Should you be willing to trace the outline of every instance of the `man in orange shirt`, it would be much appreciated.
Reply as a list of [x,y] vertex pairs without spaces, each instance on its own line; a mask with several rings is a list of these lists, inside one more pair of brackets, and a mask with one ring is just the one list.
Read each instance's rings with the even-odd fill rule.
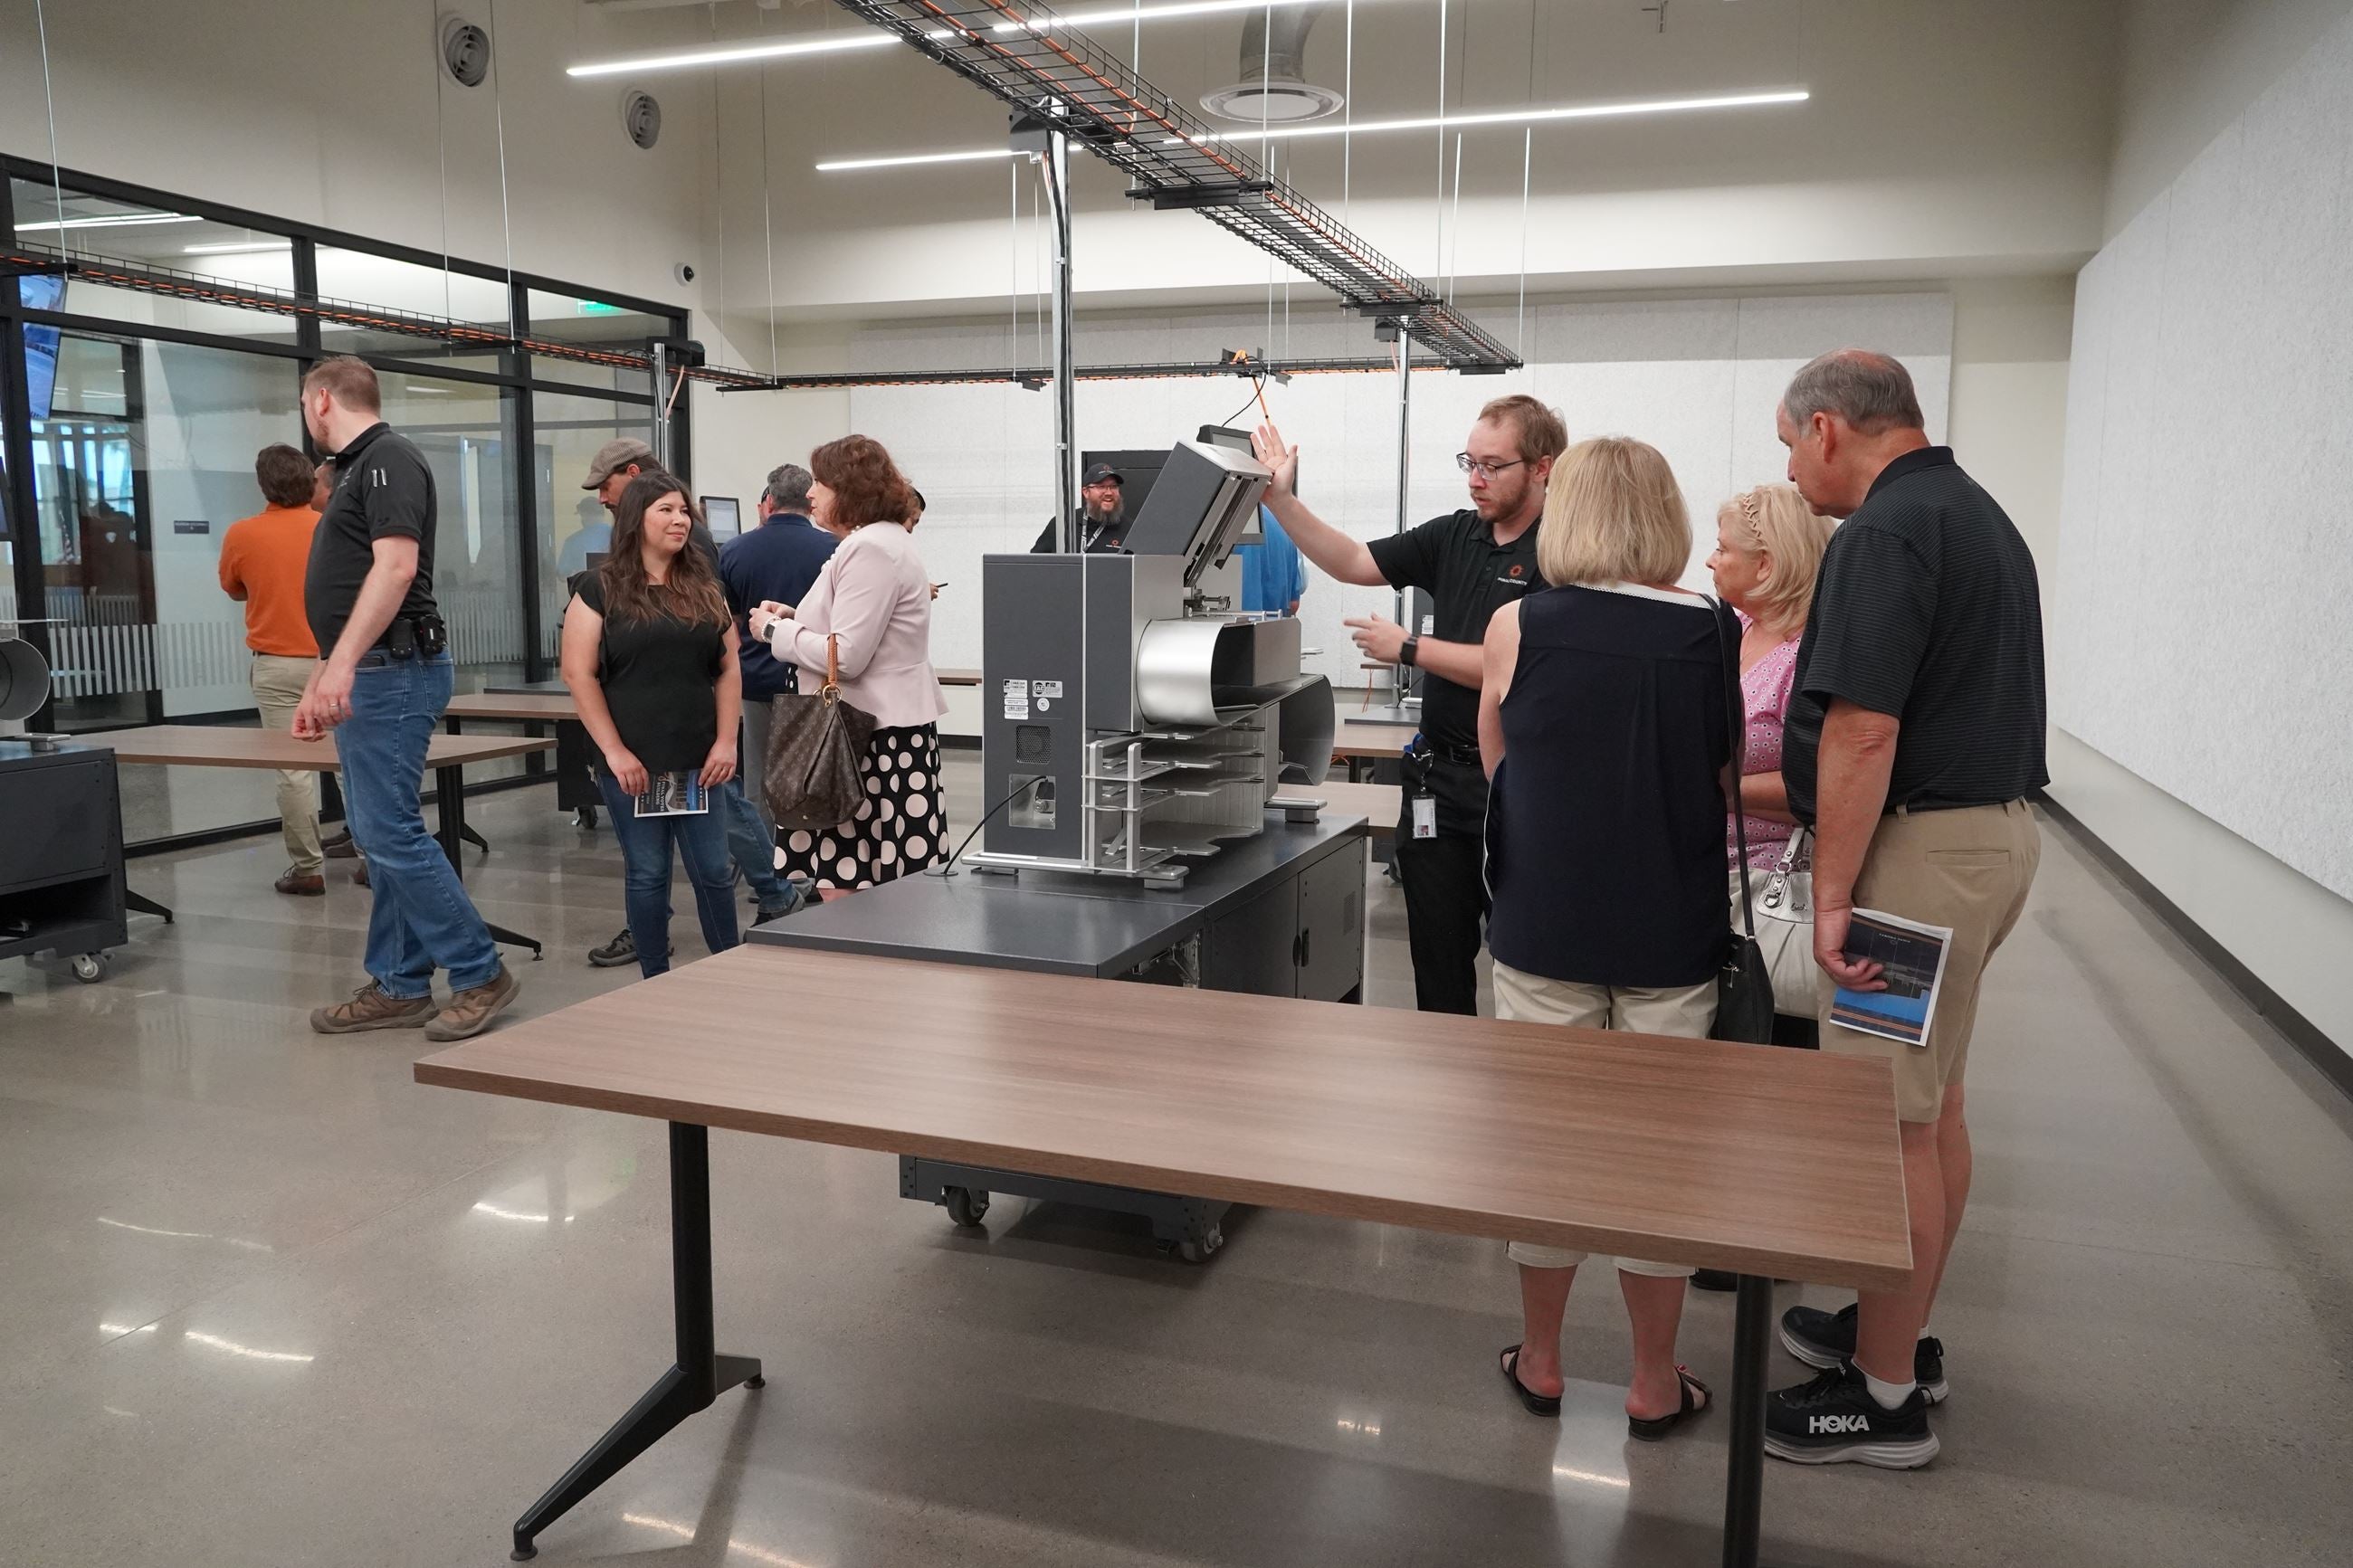
[[[314,467],[300,449],[280,443],[262,448],[256,458],[256,474],[268,507],[259,514],[231,524],[223,539],[218,576],[225,593],[246,605],[247,642],[252,653],[250,682],[264,726],[288,732],[319,655],[304,610],[304,578],[319,511],[314,508]],[[276,801],[291,864],[274,884],[281,894],[322,896],[324,885],[316,773],[306,770],[280,772]]]

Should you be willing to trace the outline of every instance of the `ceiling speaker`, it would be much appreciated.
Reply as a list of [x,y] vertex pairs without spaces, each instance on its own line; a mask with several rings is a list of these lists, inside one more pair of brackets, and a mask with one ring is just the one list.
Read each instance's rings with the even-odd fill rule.
[[661,112],[658,100],[643,91],[633,90],[627,95],[623,107],[625,127],[630,141],[641,150],[651,150],[658,141],[661,124]]
[[442,62],[451,78],[464,87],[479,87],[488,77],[491,58],[491,39],[483,28],[453,16],[445,20],[441,40]]

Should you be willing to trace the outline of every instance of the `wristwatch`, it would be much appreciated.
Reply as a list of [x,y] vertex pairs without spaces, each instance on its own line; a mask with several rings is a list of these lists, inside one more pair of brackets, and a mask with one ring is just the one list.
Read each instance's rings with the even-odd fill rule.
[[1419,638],[1418,635],[1409,635],[1402,643],[1400,657],[1400,664],[1409,668],[1418,668],[1418,660]]

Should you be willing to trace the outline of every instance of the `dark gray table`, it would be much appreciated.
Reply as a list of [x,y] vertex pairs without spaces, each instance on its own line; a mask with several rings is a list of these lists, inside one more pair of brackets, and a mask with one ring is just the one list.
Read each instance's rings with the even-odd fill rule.
[[[554,763],[558,809],[573,811],[576,826],[593,829],[597,823],[602,798],[591,774],[597,752],[584,726],[575,721],[560,721],[554,724],[555,755]],[[560,678],[531,682],[496,682],[482,687],[483,695],[567,694],[568,689]],[[538,734],[539,725],[526,723],[525,733]]]
[[[1367,821],[1359,816],[1325,815],[1313,823],[1293,823],[1278,811],[1267,813],[1265,831],[1196,865],[1177,888],[1156,890],[1125,879],[1031,870],[1010,877],[961,867],[954,877],[913,876],[753,929],[745,940],[759,944],[1333,1001],[1361,999]],[[958,1226],[978,1225],[997,1191],[1145,1215],[1160,1242],[1187,1262],[1202,1262],[1222,1244],[1226,1203],[902,1155],[901,1195],[944,1205]]]

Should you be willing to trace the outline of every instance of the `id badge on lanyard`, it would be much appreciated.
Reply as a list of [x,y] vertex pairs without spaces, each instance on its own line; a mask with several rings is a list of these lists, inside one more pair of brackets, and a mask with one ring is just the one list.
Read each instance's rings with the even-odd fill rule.
[[1436,818],[1437,801],[1430,783],[1434,759],[1425,752],[1408,752],[1406,759],[1408,782],[1407,798],[1409,813],[1409,834],[1413,839],[1431,839],[1437,837]]

